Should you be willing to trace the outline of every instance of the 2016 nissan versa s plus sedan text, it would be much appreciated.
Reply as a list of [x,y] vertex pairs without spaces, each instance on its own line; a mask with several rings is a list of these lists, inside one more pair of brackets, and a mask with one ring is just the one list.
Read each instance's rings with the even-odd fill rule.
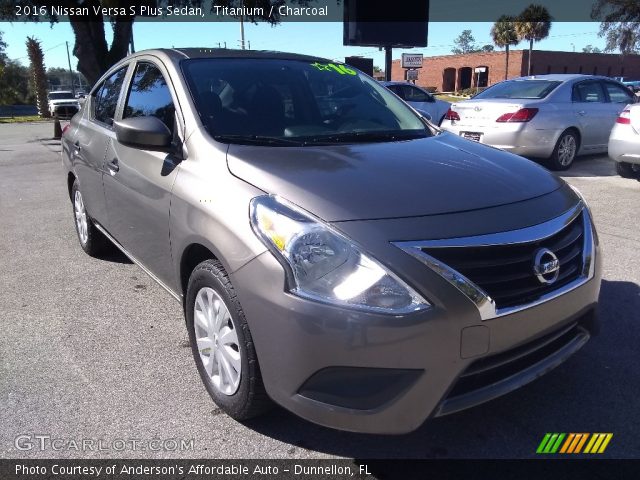
[[560,364],[587,342],[595,330],[601,270],[597,238],[586,201],[563,181],[531,161],[436,129],[370,77],[342,64],[301,55],[251,51],[176,49],[138,52],[113,66],[98,82],[63,136],[63,161],[80,244],[89,255],[97,255],[109,239],[183,304],[196,366],[211,397],[227,413],[240,421],[266,411],[272,400],[308,420],[339,429],[377,433],[403,433],[418,428],[428,417],[447,414],[484,402],[523,385]]

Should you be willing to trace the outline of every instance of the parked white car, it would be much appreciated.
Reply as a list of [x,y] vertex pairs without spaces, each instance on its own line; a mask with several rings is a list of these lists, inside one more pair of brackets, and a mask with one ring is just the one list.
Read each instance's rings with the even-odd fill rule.
[[640,178],[640,104],[628,105],[621,113],[611,131],[608,146],[608,154],[611,159],[615,161],[617,173],[624,178]]
[[71,117],[80,110],[80,104],[78,100],[74,95],[72,91],[53,91],[48,93],[48,102],[49,110],[53,116],[56,114],[60,117],[69,118]]
[[547,159],[548,166],[555,170],[566,170],[571,166],[576,156],[581,154],[606,152],[609,134],[618,116],[627,104],[634,103],[635,99],[630,90],[621,83],[606,77],[574,74],[552,74],[517,78],[495,84],[469,100],[453,104],[440,127],[466,138],[529,157]]

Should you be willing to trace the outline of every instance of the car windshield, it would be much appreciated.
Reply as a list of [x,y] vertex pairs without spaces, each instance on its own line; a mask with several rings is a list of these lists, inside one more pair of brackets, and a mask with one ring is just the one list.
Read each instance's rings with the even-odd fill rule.
[[74,99],[73,93],[71,92],[50,92],[48,96],[49,100]]
[[229,143],[266,143],[286,146],[291,145],[392,141],[429,136],[431,132],[417,115],[401,101],[373,80],[357,71],[339,63],[312,61],[269,59],[208,58],[183,61],[182,68],[202,122],[214,138]]
[[499,83],[487,89],[472,98],[477,99],[497,99],[501,98],[514,99],[540,99],[544,98],[558,86],[563,82],[558,81],[542,80],[513,80]]

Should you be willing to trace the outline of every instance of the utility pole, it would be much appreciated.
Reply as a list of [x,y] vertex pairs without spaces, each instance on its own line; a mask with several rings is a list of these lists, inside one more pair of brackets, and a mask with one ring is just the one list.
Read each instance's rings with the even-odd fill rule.
[[244,28],[243,19],[244,18],[240,17],[240,33],[241,37],[240,42],[241,49],[244,50],[245,48],[245,41]]
[[385,80],[387,81],[391,81],[392,59],[392,47],[390,46],[385,46]]
[[66,41],[66,46],[68,62],[69,73],[69,77],[70,79],[72,92],[75,97],[75,90],[73,74],[70,61],[70,57],[69,50],[68,41]]

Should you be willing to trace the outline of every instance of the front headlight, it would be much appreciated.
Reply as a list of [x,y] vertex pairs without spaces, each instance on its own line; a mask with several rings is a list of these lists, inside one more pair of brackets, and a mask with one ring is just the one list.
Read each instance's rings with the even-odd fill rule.
[[429,308],[430,304],[411,288],[369,256],[365,254],[348,239],[317,219],[273,196],[262,196],[252,199],[250,212],[252,227],[257,235],[282,263],[287,272],[289,292],[299,296],[336,305],[390,314],[404,314]]

